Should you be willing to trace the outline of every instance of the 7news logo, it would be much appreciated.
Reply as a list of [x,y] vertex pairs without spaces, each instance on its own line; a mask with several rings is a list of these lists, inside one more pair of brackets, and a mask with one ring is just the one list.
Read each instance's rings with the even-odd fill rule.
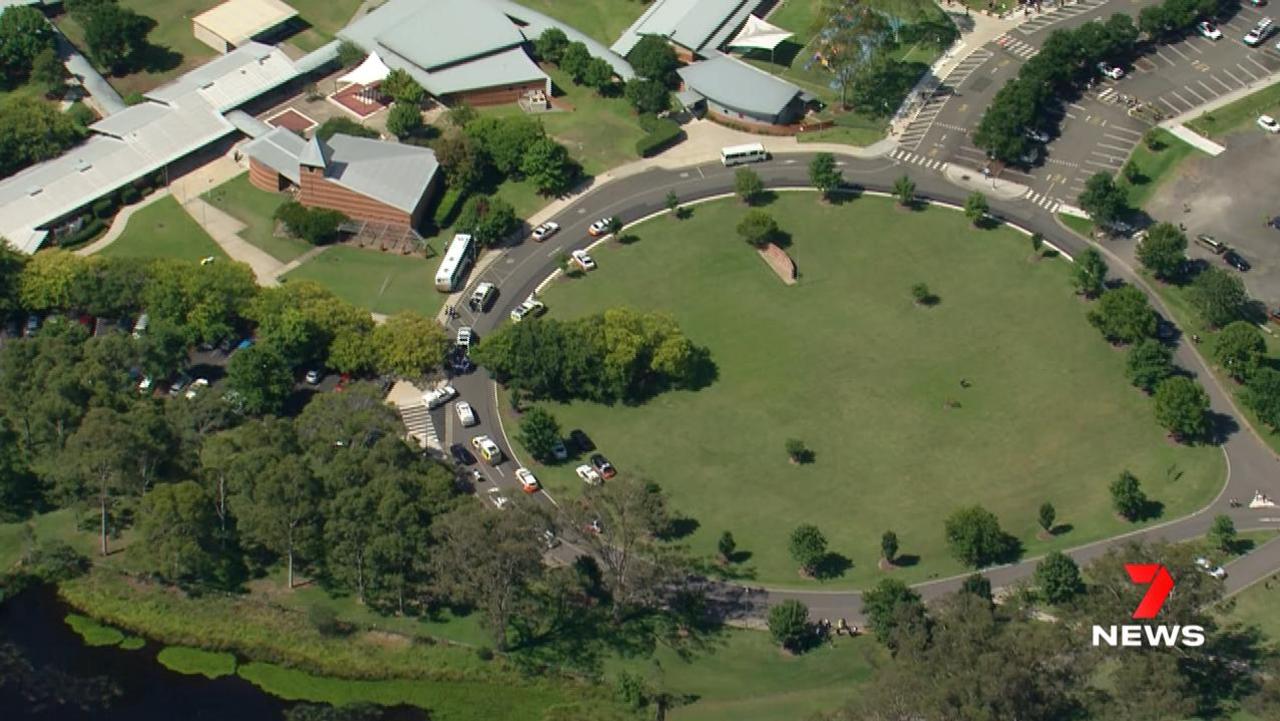
[[[1094,646],[1107,645],[1114,647],[1141,647],[1172,646],[1199,647],[1205,643],[1205,631],[1201,625],[1165,625],[1133,624],[1104,626],[1094,625],[1092,629],[1092,641]],[[1175,581],[1162,564],[1124,564],[1132,584],[1147,586],[1147,591],[1131,617],[1136,620],[1150,620],[1156,618],[1175,585]]]

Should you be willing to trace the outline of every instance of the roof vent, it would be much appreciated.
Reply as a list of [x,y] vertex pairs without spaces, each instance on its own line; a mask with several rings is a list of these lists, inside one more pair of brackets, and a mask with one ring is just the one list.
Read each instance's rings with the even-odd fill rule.
[[28,187],[27,192],[28,196],[35,196],[39,194],[43,191],[43,187],[34,185]]
[[82,173],[88,171],[94,166],[86,160],[82,158],[76,159],[75,167],[78,171]]

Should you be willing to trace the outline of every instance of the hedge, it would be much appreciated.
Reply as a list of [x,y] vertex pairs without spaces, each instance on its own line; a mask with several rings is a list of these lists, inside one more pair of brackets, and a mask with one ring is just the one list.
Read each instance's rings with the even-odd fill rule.
[[106,224],[104,220],[98,218],[94,218],[88,222],[78,231],[69,235],[59,238],[58,243],[59,247],[70,247],[79,245],[93,238],[105,230]]
[[436,208],[433,218],[435,226],[439,228],[447,227],[452,223],[463,204],[468,194],[464,188],[455,188],[451,187],[446,190]]
[[113,215],[116,209],[116,202],[114,197],[108,195],[93,203],[92,208],[93,214],[99,218],[105,218]]
[[637,154],[641,157],[649,157],[664,149],[678,140],[682,135],[682,129],[677,123],[669,119],[661,118],[653,118],[649,120],[652,116],[641,116],[641,126],[649,132],[637,141],[635,146]]

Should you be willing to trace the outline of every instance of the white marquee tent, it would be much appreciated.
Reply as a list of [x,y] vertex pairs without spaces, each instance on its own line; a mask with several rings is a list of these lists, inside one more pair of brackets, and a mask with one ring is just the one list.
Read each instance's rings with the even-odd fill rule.
[[729,47],[767,49],[772,51],[783,42],[792,37],[793,33],[772,25],[753,15],[749,15],[742,29],[734,39],[728,43]]
[[338,78],[336,82],[363,85],[368,85],[380,82],[392,71],[381,59],[375,51],[369,55],[360,65],[344,75]]

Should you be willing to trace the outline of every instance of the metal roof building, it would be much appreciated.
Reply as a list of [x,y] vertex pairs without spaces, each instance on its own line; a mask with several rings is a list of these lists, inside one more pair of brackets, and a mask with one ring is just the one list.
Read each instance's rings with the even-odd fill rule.
[[773,75],[723,53],[717,53],[708,59],[677,69],[678,74],[687,88],[706,98],[711,110],[731,120],[771,124],[785,124],[793,121],[802,109],[802,89]]
[[355,43],[368,53],[376,52],[389,67],[406,71],[430,93],[436,97],[495,87],[539,83],[550,93],[550,80],[521,47],[527,40],[514,22],[491,3],[473,0],[391,0],[338,32],[340,38]]
[[25,252],[35,252],[48,234],[46,227],[108,194],[234,132],[236,127],[221,114],[297,76],[297,69],[280,50],[251,43],[146,95],[148,101],[119,111],[91,125],[89,139],[59,157],[37,164],[0,181],[0,235]]
[[229,0],[191,19],[195,37],[221,53],[225,53],[271,31],[298,15],[297,10],[281,0]]
[[631,79],[635,76],[634,70],[625,59],[601,43],[569,25],[511,0],[483,0],[519,23],[523,34],[528,40],[533,41],[549,28],[555,27],[563,31],[570,42],[582,42],[593,57],[599,57],[610,63],[616,75],[624,81]]
[[625,58],[644,35],[659,35],[686,49],[695,55],[703,56],[717,49],[736,33],[750,15],[760,4],[762,0],[655,0],[610,48]]

